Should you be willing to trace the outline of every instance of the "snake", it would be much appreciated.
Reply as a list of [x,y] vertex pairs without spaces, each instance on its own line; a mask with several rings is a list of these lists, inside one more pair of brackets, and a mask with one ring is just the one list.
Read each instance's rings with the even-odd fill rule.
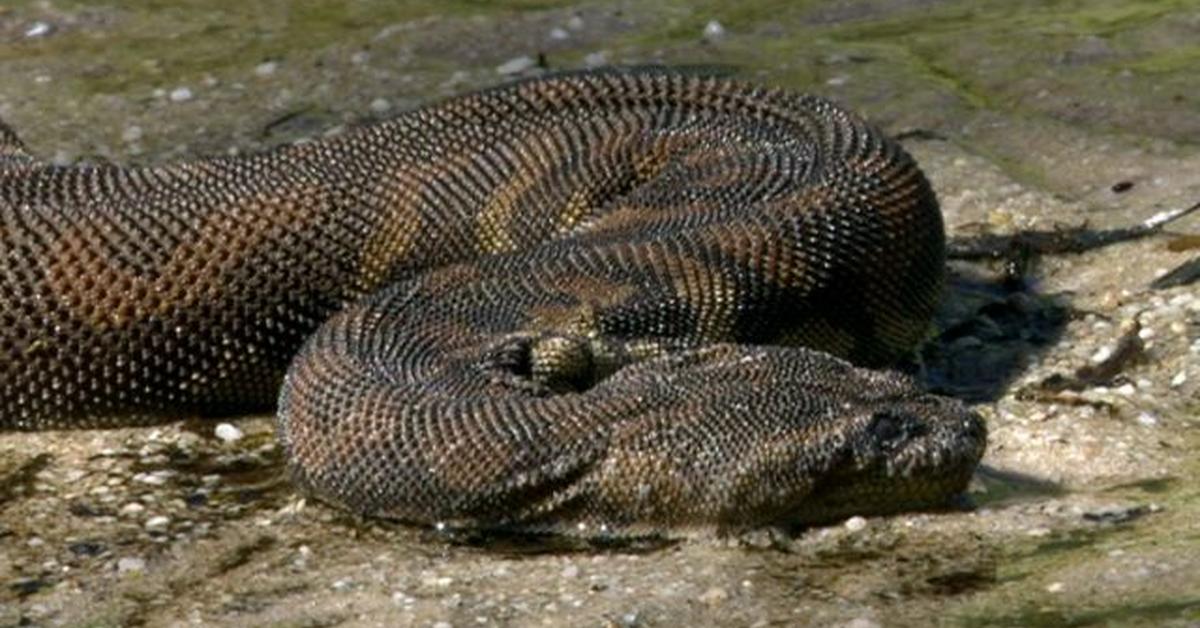
[[939,508],[962,494],[986,447],[985,421],[964,403],[932,394],[891,367],[927,338],[945,274],[945,233],[937,197],[913,158],[880,130],[830,100],[718,76],[645,68],[574,72],[537,77],[451,98],[335,134],[257,152],[137,166],[108,163],[53,165],[32,155],[10,127],[0,122],[0,431],[91,429],[275,412],[288,474],[303,493],[350,512],[423,526],[597,535],[730,532],[763,526],[808,526],[847,517]]

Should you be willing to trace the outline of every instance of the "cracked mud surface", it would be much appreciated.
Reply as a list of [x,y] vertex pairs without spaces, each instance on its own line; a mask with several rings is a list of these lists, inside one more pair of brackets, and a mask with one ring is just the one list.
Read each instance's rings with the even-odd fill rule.
[[[1151,281],[1197,255],[1200,221],[1193,216],[1158,236],[1079,254],[1034,258],[1021,278],[1004,283],[1005,263],[954,262],[945,304],[920,362],[929,385],[975,402],[992,430],[989,451],[970,492],[974,510],[861,520],[784,537],[765,532],[740,538],[612,548],[573,547],[508,539],[453,539],[428,531],[358,520],[300,498],[287,483],[268,417],[251,417],[224,427],[199,421],[103,432],[0,434],[0,625],[574,625],[585,626],[696,625],[1197,625],[1200,614],[1200,286],[1155,290]],[[1050,3],[950,0],[815,2],[576,3],[524,0],[493,8],[479,2],[268,2],[275,12],[225,0],[177,4],[15,0],[0,8],[0,113],[38,154],[65,164],[83,159],[146,163],[200,153],[243,151],[313,137],[441,97],[539,71],[602,64],[671,63],[728,69],[741,77],[831,96],[860,110],[905,141],[931,178],[955,238],[1067,226],[1121,227],[1200,200],[1200,9],[1186,1],[1082,0]],[[1046,382],[1106,363],[1135,337],[1138,348],[1109,375],[1075,390],[1053,390]]]

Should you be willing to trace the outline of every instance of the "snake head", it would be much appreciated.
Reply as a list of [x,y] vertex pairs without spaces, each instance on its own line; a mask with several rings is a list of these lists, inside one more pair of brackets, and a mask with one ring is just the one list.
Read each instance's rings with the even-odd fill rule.
[[789,523],[802,525],[832,521],[855,515],[877,515],[947,506],[963,492],[986,447],[986,428],[982,418],[959,401],[929,394],[906,391],[898,395],[869,400],[842,417],[838,447],[829,448],[825,472],[816,477],[810,491],[789,518]]

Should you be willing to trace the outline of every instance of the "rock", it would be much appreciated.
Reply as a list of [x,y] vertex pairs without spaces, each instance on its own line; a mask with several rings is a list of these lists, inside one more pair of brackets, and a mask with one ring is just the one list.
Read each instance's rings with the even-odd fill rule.
[[501,75],[515,75],[523,73],[535,67],[536,65],[536,60],[528,56],[522,56],[511,59],[496,67],[496,72]]
[[255,75],[261,77],[268,77],[274,75],[278,67],[278,63],[275,61],[267,61],[257,65],[254,70]]
[[707,590],[698,596],[697,600],[702,603],[708,606],[717,606],[726,601],[729,597],[729,593],[725,588],[719,587],[712,587]]
[[73,554],[77,556],[88,557],[98,556],[106,551],[106,547],[102,543],[91,541],[80,541],[68,544],[68,550]]
[[144,526],[147,530],[156,531],[161,531],[166,529],[172,520],[168,517],[163,515],[159,515],[150,518],[145,522]]
[[119,574],[138,573],[145,571],[146,565],[144,559],[133,557],[125,557],[118,560],[117,565],[117,571]]
[[846,520],[843,525],[848,532],[858,532],[863,530],[869,525],[866,519],[860,516],[853,516]]
[[1139,504],[1111,504],[1083,512],[1081,515],[1084,520],[1097,523],[1117,524],[1130,522],[1154,511],[1151,507]]
[[185,102],[191,100],[194,96],[193,92],[187,87],[179,87],[169,92],[169,99],[173,102]]
[[711,41],[723,38],[726,33],[724,26],[718,20],[710,20],[705,26],[703,30],[703,38]]
[[389,101],[383,98],[376,98],[371,102],[369,106],[372,111],[376,113],[384,113],[391,109],[392,105]]
[[216,437],[226,443],[233,443],[241,440],[244,436],[243,431],[229,423],[220,423],[215,428],[214,433]]
[[52,24],[42,21],[36,21],[29,26],[24,33],[24,36],[30,39],[44,37],[52,33],[55,29]]
[[587,67],[592,68],[602,66],[608,63],[607,53],[603,51],[590,53],[584,57],[583,64]]

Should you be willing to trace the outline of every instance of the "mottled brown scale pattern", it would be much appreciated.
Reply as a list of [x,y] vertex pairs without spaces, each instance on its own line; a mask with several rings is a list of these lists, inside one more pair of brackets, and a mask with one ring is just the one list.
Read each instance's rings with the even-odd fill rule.
[[31,158],[9,128],[0,123],[0,429],[86,428],[277,409],[292,476],[307,492],[356,512],[427,524],[599,534],[641,534],[799,524],[939,505],[961,491],[985,448],[983,421],[959,403],[926,394],[905,377],[861,368],[886,366],[922,339],[940,290],[945,240],[934,194],[910,157],[873,127],[825,100],[716,78],[643,70],[580,73],[533,80],[446,101],[335,137],[258,154],[141,168],[52,166]]

